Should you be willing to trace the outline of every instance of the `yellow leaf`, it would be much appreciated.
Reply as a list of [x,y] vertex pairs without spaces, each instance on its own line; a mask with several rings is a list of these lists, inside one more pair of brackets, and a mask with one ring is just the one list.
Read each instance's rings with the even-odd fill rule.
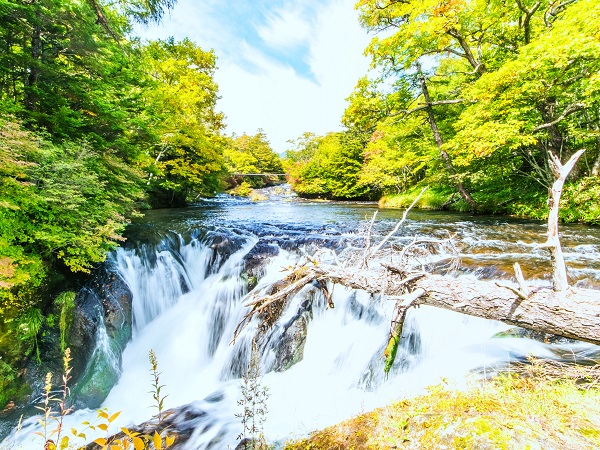
[[105,418],[103,419],[108,419],[109,417],[108,413],[106,411],[102,410],[98,410],[98,417]]
[[106,431],[108,428],[108,424],[103,424],[105,423],[97,425],[97,428],[102,429],[100,430]]
[[144,450],[145,446],[143,441],[141,438],[137,437],[133,437],[133,442],[135,450]]
[[160,450],[158,449],[162,449],[162,441],[161,436],[157,433],[159,432],[155,431],[153,437],[153,441],[155,449]]
[[175,436],[171,435],[167,435],[165,439],[166,444],[166,447],[170,447],[174,442],[175,440]]
[[98,445],[102,446],[106,446],[107,442],[108,441],[104,438],[98,438],[92,441]]
[[60,442],[59,446],[60,450],[68,449],[67,448],[69,445],[69,438],[68,436],[64,436],[60,441]]
[[126,435],[131,438],[139,435],[139,433],[130,431],[128,428],[122,427],[121,426],[121,431]]
[[109,423],[111,423],[119,416],[121,412],[119,412],[121,411],[117,412],[111,416],[110,417],[108,420]]
[[76,429],[75,428],[71,428],[71,433],[75,436],[77,436],[78,433]]

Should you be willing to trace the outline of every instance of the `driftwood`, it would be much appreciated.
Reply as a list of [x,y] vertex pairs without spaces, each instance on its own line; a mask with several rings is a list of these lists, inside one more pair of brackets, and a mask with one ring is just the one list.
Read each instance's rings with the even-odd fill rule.
[[[404,222],[410,207],[395,228],[375,246],[371,235],[375,216],[368,227],[364,241],[366,247],[344,255],[341,263],[337,256],[335,264],[321,264],[317,257],[307,258],[293,269],[283,283],[276,283],[261,294],[256,292],[247,306],[251,308],[236,329],[234,339],[255,316],[260,318],[264,311],[276,303],[282,307],[286,300],[310,283],[320,286],[328,297],[327,282],[375,294],[380,294],[396,302],[390,329],[388,344],[384,354],[387,372],[393,363],[402,333],[402,327],[409,309],[421,305],[438,307],[473,316],[500,321],[516,326],[600,345],[600,290],[569,288],[558,232],[558,207],[563,184],[569,172],[584,151],[577,152],[564,167],[553,154],[550,162],[557,179],[549,193],[550,214],[546,242],[539,246],[551,250],[553,288],[529,288],[518,263],[514,265],[516,285],[491,281],[483,281],[465,277],[454,277],[452,274],[459,262],[452,238],[444,239],[416,237],[399,249],[392,245],[392,238]],[[430,273],[433,266],[440,272],[440,255],[450,255],[445,262],[445,275]]]

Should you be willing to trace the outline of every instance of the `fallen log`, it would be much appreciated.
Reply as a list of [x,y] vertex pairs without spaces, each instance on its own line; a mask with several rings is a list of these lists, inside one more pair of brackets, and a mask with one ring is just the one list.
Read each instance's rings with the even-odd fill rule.
[[412,302],[410,306],[425,305],[434,306],[474,316],[501,321],[508,324],[600,345],[600,291],[596,290],[570,288],[565,291],[558,292],[551,289],[540,289],[532,293],[527,299],[523,299],[510,290],[501,288],[491,281],[454,278],[437,275],[429,275],[418,280],[414,286],[423,290],[424,294]]
[[[376,246],[372,247],[372,232],[375,215],[371,221],[365,239],[365,247],[358,257],[350,253],[343,262],[332,265],[319,264],[317,258],[311,258],[285,278],[293,282],[286,288],[277,290],[277,294],[259,296],[248,305],[252,307],[235,330],[234,340],[252,318],[274,303],[287,301],[289,294],[316,280],[323,291],[327,291],[326,281],[373,294],[381,294],[396,302],[387,345],[384,355],[386,362],[386,372],[392,366],[402,333],[402,328],[408,311],[412,306],[427,305],[442,308],[477,317],[495,320],[524,328],[600,345],[600,291],[569,287],[558,231],[558,207],[564,181],[584,150],[580,150],[564,165],[551,153],[549,163],[555,176],[555,182],[549,192],[549,216],[546,242],[538,247],[549,248],[552,265],[552,288],[529,289],[517,262],[514,267],[517,286],[496,282],[449,276],[458,265],[459,258],[451,237],[444,239],[416,237],[399,251],[390,246],[391,239],[401,227],[414,203],[405,212],[398,224]],[[448,256],[447,275],[431,274],[432,266],[426,262],[428,253]],[[438,247],[432,250],[428,246]]]
[[[297,292],[304,286],[315,280],[332,283],[374,294],[384,294],[390,299],[397,300],[397,309],[392,327],[398,324],[396,318],[404,315],[404,310],[421,305],[427,305],[446,309],[473,316],[500,321],[532,330],[545,332],[600,345],[600,291],[596,290],[570,288],[565,291],[555,291],[550,288],[537,289],[524,299],[512,290],[497,285],[494,281],[478,280],[468,277],[460,278],[425,273],[413,274],[406,278],[400,278],[387,266],[390,276],[386,281],[382,281],[382,275],[374,276],[372,272],[349,276],[347,270],[342,270],[335,266],[320,265],[313,268],[303,267],[303,277],[294,283],[290,291]],[[276,301],[286,301],[287,295],[277,295]],[[273,297],[266,296],[263,300],[267,303],[273,302]],[[399,336],[401,332],[401,326],[392,333]],[[247,316],[245,322],[252,316],[252,310]],[[257,307],[254,312],[259,313],[261,308]],[[237,330],[236,335],[241,331],[241,327]],[[402,299],[412,300],[407,302]]]

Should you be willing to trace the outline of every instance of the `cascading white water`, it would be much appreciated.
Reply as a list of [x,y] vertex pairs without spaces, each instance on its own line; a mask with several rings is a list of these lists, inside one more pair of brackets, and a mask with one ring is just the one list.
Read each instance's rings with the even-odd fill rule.
[[[418,394],[442,377],[463,381],[470,370],[482,367],[492,370],[498,363],[529,354],[552,357],[548,346],[528,339],[493,339],[492,335],[508,327],[502,324],[427,307],[410,312],[404,331],[403,347],[399,351],[396,365],[387,379],[383,376],[382,352],[386,342],[393,303],[336,286],[333,296],[335,308],[331,309],[309,287],[297,294],[274,328],[261,359],[262,370],[274,367],[274,347],[285,323],[289,321],[308,297],[313,298],[312,317],[309,321],[303,359],[286,371],[271,371],[262,378],[270,393],[265,433],[269,442],[282,442],[291,437],[333,424],[360,412],[382,405],[400,397]],[[176,244],[142,252],[119,249],[114,257],[119,271],[133,293],[134,337],[123,352],[121,376],[103,405],[111,412],[122,411],[113,428],[143,422],[155,413],[151,396],[148,352],[152,349],[158,357],[166,409],[190,403],[207,413],[195,421],[195,430],[185,448],[195,449],[235,447],[241,425],[235,415],[239,410],[239,371],[247,364],[250,340],[255,329],[252,323],[235,345],[230,345],[234,330],[244,313],[245,282],[241,274],[243,258],[257,242],[256,237],[247,237],[239,249],[222,261],[214,248],[194,238],[186,245],[181,237]],[[283,271],[298,259],[298,255],[281,250],[267,265],[261,284],[281,277]],[[80,411],[68,417],[67,427],[81,428],[81,421],[93,421],[95,411]],[[39,438],[21,440],[26,448],[40,448]],[[31,426],[20,433],[30,437]]]

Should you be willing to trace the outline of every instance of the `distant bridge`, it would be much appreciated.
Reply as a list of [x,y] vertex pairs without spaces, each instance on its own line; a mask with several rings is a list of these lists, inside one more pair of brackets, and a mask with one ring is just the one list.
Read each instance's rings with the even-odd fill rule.
[[283,173],[233,173],[232,176],[284,176],[287,174]]

